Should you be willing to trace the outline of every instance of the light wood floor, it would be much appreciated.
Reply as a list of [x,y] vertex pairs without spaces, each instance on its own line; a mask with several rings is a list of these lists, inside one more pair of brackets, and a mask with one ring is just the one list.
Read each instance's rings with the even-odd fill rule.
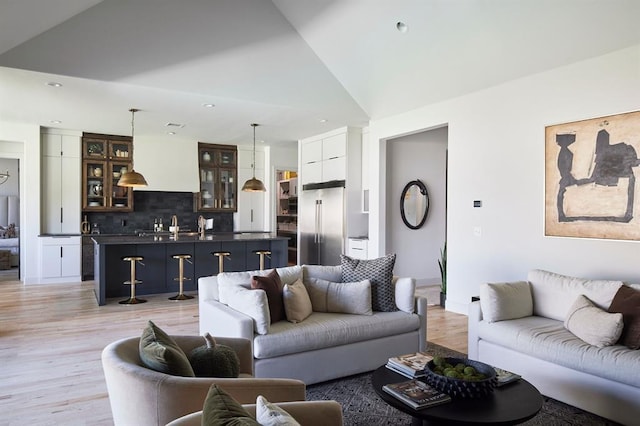
[[[149,303],[131,306],[122,305],[111,299],[107,305],[98,307],[93,292],[93,282],[52,285],[24,285],[16,281],[2,281],[0,285],[0,425],[112,425],[108,397],[100,360],[101,351],[108,343],[121,338],[139,335],[148,320],[152,320],[170,334],[198,334],[198,318],[197,299],[177,302],[167,300],[167,295],[145,296]],[[447,312],[437,306],[431,306],[428,313],[428,340],[464,352],[467,348],[467,316]]]

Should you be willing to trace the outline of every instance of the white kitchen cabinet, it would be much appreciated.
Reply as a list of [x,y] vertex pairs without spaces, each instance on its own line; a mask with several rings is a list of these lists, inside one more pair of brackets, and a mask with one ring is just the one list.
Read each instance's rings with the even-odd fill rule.
[[80,157],[81,135],[70,133],[53,133],[52,129],[41,134],[42,154],[42,191],[43,196],[42,205],[42,234],[76,234],[80,233],[81,215],[81,161]]
[[[351,174],[349,169],[353,170],[357,169],[359,175],[361,174],[361,133],[359,129],[341,128],[325,134],[299,141],[300,155],[300,183],[303,185],[311,183],[319,183],[346,179]],[[362,177],[358,176],[357,181],[359,186]]]
[[[237,211],[234,215],[234,230],[239,231],[261,231],[268,230],[265,226],[265,193],[261,192],[243,192],[241,189],[245,182],[253,177],[253,154],[252,147],[244,147],[238,146],[238,206]],[[265,153],[261,150],[256,150],[255,159],[256,164],[255,177],[263,182],[267,186],[268,182],[265,181]],[[268,187],[267,188],[267,193],[272,193]]]
[[347,254],[351,257],[357,259],[368,259],[368,239],[364,238],[349,238],[348,243]]
[[70,236],[68,237],[40,237],[40,283],[49,283],[72,282],[81,281],[81,236]]

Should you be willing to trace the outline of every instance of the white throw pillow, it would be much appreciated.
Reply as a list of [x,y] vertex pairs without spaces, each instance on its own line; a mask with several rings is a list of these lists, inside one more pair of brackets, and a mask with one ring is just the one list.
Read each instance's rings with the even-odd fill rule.
[[289,322],[296,323],[301,322],[312,314],[312,304],[305,286],[301,279],[292,284],[285,284],[283,290],[283,299],[286,318]]
[[256,421],[262,426],[300,426],[300,424],[288,413],[283,409],[272,403],[267,400],[261,395],[259,395],[256,400]]
[[528,275],[528,281],[530,282],[532,291],[534,315],[540,316],[560,321],[564,321],[573,302],[580,295],[585,295],[597,306],[605,310],[609,307],[622,282],[621,281],[593,280],[572,277],[541,270],[531,270]]
[[321,312],[344,313],[350,314],[372,315],[371,294],[371,285],[369,280],[365,280],[358,282],[347,283],[333,282],[316,278],[311,278],[305,283],[311,302],[314,312]]
[[575,301],[568,313],[564,325],[566,329],[585,342],[598,347],[603,347],[615,344],[619,339],[623,329],[623,318],[621,313],[609,313],[597,307],[587,298],[581,294]]
[[414,278],[403,277],[403,278],[394,277],[392,281],[395,288],[395,303],[399,310],[411,314],[415,313],[415,297],[416,283]]
[[501,283],[485,283],[480,286],[480,303],[482,311],[483,320],[490,323],[505,320],[521,318],[531,316],[533,312],[533,304],[530,286],[528,282],[520,281],[521,282]]
[[342,272],[341,266],[313,265],[302,265],[302,275],[303,281],[306,285],[309,279],[314,278],[318,278],[334,282],[341,282]]
[[227,294],[227,305],[232,308],[249,316],[254,319],[254,329],[256,333],[263,335],[268,334],[271,320],[266,293],[262,290],[251,290],[240,286],[230,289]]

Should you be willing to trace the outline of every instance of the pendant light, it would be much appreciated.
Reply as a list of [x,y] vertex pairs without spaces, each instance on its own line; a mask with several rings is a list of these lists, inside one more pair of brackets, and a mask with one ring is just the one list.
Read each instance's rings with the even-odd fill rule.
[[[117,186],[128,187],[145,187],[148,185],[145,179],[142,174],[135,172],[133,169],[123,174],[117,183]],[[129,110],[132,114],[131,127],[131,131],[132,143],[134,138],[134,118],[135,112],[140,110],[133,108]]]
[[256,179],[255,174],[255,170],[256,166],[255,161],[255,154],[256,150],[255,146],[256,142],[255,131],[256,133],[256,127],[260,125],[252,122],[251,126],[253,127],[253,162],[252,166],[253,170],[253,178],[246,181],[243,186],[241,191],[250,192],[265,192],[266,189],[262,181]]

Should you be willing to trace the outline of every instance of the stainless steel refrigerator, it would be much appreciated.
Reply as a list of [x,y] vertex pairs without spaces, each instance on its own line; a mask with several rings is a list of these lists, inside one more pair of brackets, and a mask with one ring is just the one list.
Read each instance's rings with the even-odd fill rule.
[[300,264],[340,265],[340,256],[344,251],[345,229],[345,194],[344,181],[337,181],[320,184],[310,184],[304,185],[298,199],[298,222],[300,237],[298,248],[299,252]]

